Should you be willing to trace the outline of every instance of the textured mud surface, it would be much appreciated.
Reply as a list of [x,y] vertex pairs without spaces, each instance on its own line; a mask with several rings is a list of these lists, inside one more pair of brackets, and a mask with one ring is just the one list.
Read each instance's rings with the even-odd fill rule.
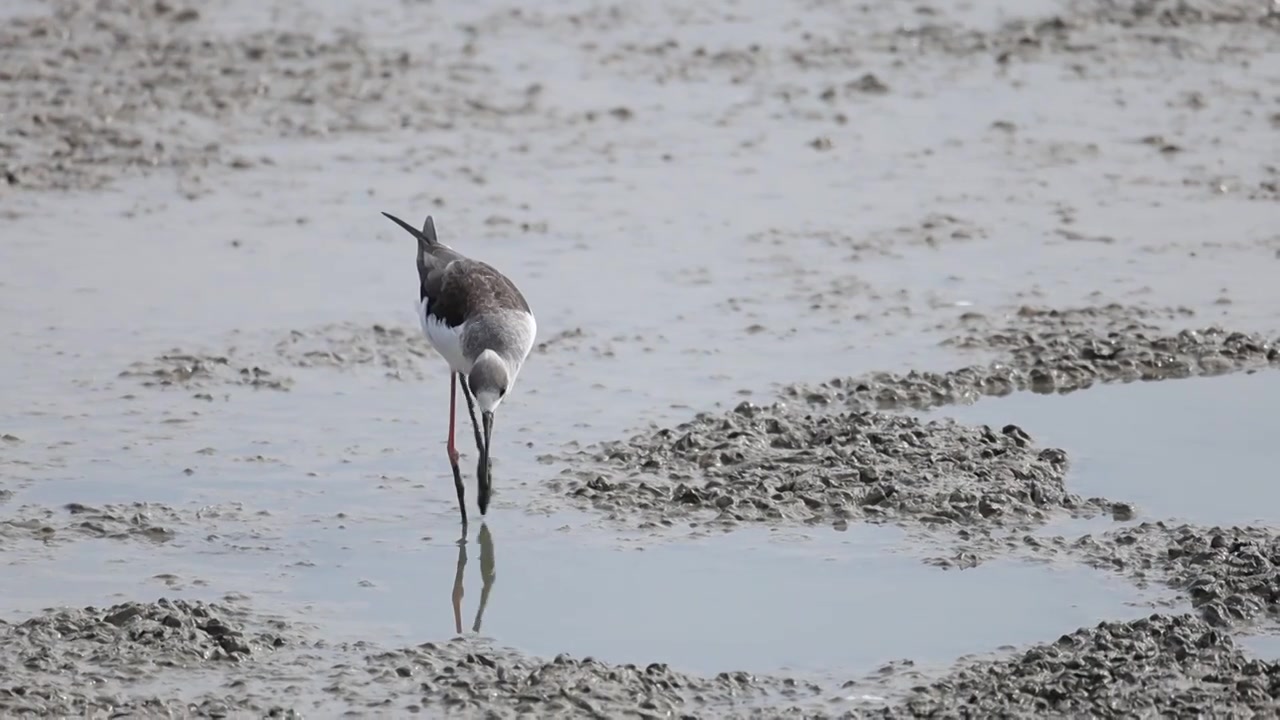
[[1050,715],[1081,716],[1111,716],[1121,708],[1124,714],[1181,716],[1273,714],[1280,705],[1280,664],[1249,657],[1226,633],[1191,615],[1156,616],[1128,623],[1103,623],[1065,635],[1056,641],[1031,648],[1008,659],[965,666],[939,680],[913,690],[909,699],[884,713],[888,717],[923,717],[988,715],[1022,717]]
[[[1143,321],[1157,312],[1114,306],[1062,310],[1021,307],[1006,326],[974,328],[945,341],[947,345],[968,349],[994,351],[1000,360],[941,373],[876,373],[869,376],[835,379],[816,387],[790,386],[784,396],[817,405],[841,403],[858,410],[897,408],[921,409],[971,402],[985,395],[997,396],[1023,390],[1041,393],[1063,393],[1087,388],[1099,383],[1161,380],[1220,374],[1280,365],[1280,338],[1254,333],[1234,332],[1213,326],[1170,333]],[[971,318],[970,325],[991,325]]]
[[369,644],[343,645],[312,639],[305,629],[260,617],[229,604],[162,600],[152,603],[129,602],[111,607],[50,611],[19,622],[0,621],[0,665],[7,669],[0,687],[0,713],[11,714],[69,715],[173,713],[222,718],[247,712],[270,717],[301,717],[337,702],[375,714],[417,713],[426,710],[505,717],[548,712],[583,717],[606,717],[612,708],[626,707],[643,716],[666,716],[688,707],[748,707],[770,699],[779,703],[813,699],[820,688],[795,681],[728,672],[709,678],[680,673],[660,663],[616,666],[585,658],[558,657],[542,661],[468,640],[381,650]]
[[971,402],[984,395],[1002,395],[1021,390],[1048,393],[1082,390],[1098,383],[1184,378],[1280,365],[1280,350],[1274,339],[1212,327],[1169,334],[1144,321],[1144,317],[1181,314],[1109,306],[1059,311],[1022,307],[1008,326],[968,331],[947,343],[996,353],[1001,360],[948,372],[873,373],[867,376],[835,379],[816,387],[787,386],[783,402],[760,408],[746,401],[725,414],[702,414],[691,422],[650,432],[577,455],[571,462],[588,466],[551,486],[618,519],[667,524],[694,511],[707,511],[723,523],[754,521],[828,522],[855,519],[907,518],[932,525],[1027,525],[1044,521],[1051,512],[1132,514],[1122,500],[1082,499],[1063,484],[1070,454],[1063,449],[1037,447],[1030,435],[1016,425],[967,427],[948,421],[927,422],[878,410],[903,408],[922,409]]
[[1276,620],[1280,615],[1280,536],[1274,528],[1208,528],[1159,522],[1145,522],[1095,535],[1043,538],[1025,537],[1007,549],[1045,557],[1070,557],[1123,575],[1140,584],[1163,583],[1182,593],[1204,621],[1219,628]]
[[[908,413],[1012,393],[1102,392],[1097,385],[1273,369],[1280,365],[1275,297],[1280,176],[1274,160],[1280,19],[1274,4],[1252,0],[737,4],[480,3],[17,0],[0,9],[0,307],[0,398],[0,557],[7,597],[0,622],[0,715],[244,715],[673,716],[1274,715],[1278,667],[1241,649],[1239,635],[1276,626],[1280,546],[1275,529],[1162,521],[1119,492],[1087,497],[1072,487],[1073,468],[1090,460],[1015,416],[987,426],[917,419]],[[1161,616],[1131,622],[1083,610],[1061,629],[947,668],[914,664],[887,640],[883,668],[749,674],[727,666],[689,672],[680,650],[613,647],[610,663],[561,654],[568,639],[623,623],[641,606],[689,616],[688,591],[706,549],[693,539],[735,540],[757,530],[771,540],[724,556],[774,570],[752,579],[766,585],[797,568],[906,551],[914,567],[957,583],[1020,576],[983,574],[1004,563],[1160,589]],[[503,556],[483,638],[457,621],[466,546],[455,547],[452,489],[441,470],[444,375],[414,326],[411,254],[377,211],[432,212],[450,239],[517,276],[539,316],[539,345],[502,420],[494,530],[539,553]],[[869,617],[919,622],[890,564],[857,581],[885,593],[874,610],[811,618],[822,643],[858,642]],[[613,577],[631,604],[592,627],[558,601],[521,616],[517,604],[569,575],[583,596]],[[655,581],[633,582],[637,555],[657,544],[679,546]],[[736,640],[761,642],[761,620],[730,626],[710,612],[704,622]],[[544,646],[503,650],[518,618]],[[495,566],[492,538],[479,559],[488,595]],[[409,616],[404,630],[346,623]],[[795,538],[837,538],[815,550]],[[926,612],[948,613],[944,594]]]
[[[337,132],[385,129],[390,118],[373,119],[367,107],[402,97],[415,64],[410,52],[373,48],[365,39],[347,32],[325,37],[301,30],[266,30],[241,36],[222,34],[202,19],[201,7],[116,0],[54,0],[51,14],[7,19],[0,33],[0,63],[4,68],[0,96],[9,114],[0,159],[8,185],[32,189],[94,187],[124,174],[158,166],[192,172],[208,165],[243,171],[261,161],[222,145],[229,128],[241,142],[256,137],[308,137]],[[437,103],[394,119],[424,127],[440,122],[444,107]]]
[[761,408],[744,402],[726,416],[706,415],[682,425],[604,447],[592,457],[605,471],[590,480],[564,482],[564,491],[617,518],[669,525],[692,512],[709,510],[721,524],[749,521],[847,522],[851,520],[907,519],[932,525],[1027,524],[1042,519],[1050,509],[1080,509],[1086,502],[1066,491],[1063,481],[1067,460],[1063,450],[1035,447],[1028,435],[1014,424],[1000,429],[964,427],[948,421],[925,423],[910,417],[870,413],[800,414],[781,404]]
[[13,509],[11,515],[0,522],[0,540],[35,539],[47,544],[73,541],[77,537],[123,539],[138,538],[162,543],[173,538],[175,525],[181,521],[177,513],[167,506],[139,503],[128,506],[114,506],[94,507],[74,503],[66,506],[61,512],[45,508],[21,507]]
[[290,373],[299,368],[327,368],[354,371],[369,368],[380,370],[388,380],[421,380],[424,376],[423,361],[431,351],[422,336],[402,328],[388,328],[381,325],[361,326],[347,323],[292,330],[283,337],[232,337],[229,346],[219,353],[174,349],[150,360],[131,363],[118,376],[135,380],[145,387],[164,389],[176,387],[188,389],[207,389],[230,386],[288,391],[295,381]]

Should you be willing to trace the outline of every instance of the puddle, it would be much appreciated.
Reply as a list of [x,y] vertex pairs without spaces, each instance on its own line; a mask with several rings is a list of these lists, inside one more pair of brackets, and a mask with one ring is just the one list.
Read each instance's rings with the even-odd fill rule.
[[1280,661],[1280,634],[1271,633],[1263,634],[1248,634],[1237,636],[1236,640],[1246,651],[1259,658],[1271,661]]
[[[6,553],[9,574],[20,572],[24,582],[6,594],[1,612],[10,616],[54,605],[106,605],[128,599],[163,597],[217,600],[229,595],[311,625],[326,638],[402,645],[447,639],[460,630],[475,633],[481,602],[486,604],[478,631],[496,643],[546,657],[564,652],[615,662],[663,662],[687,670],[863,674],[897,658],[941,666],[962,655],[1033,642],[1106,618],[1135,617],[1150,612],[1150,596],[1105,573],[1068,565],[996,560],[966,571],[944,571],[921,561],[930,551],[895,528],[856,525],[841,533],[822,527],[806,533],[743,528],[728,534],[621,534],[591,514],[527,512],[558,468],[537,463],[538,453],[580,438],[573,405],[548,403],[532,393],[537,412],[513,405],[495,435],[495,499],[488,525],[492,543],[480,544],[476,524],[460,557],[455,502],[438,430],[443,412],[432,412],[432,385],[389,383],[380,377],[306,370],[292,393],[236,391],[233,402],[195,402],[184,392],[147,393],[133,403],[104,402],[90,415],[30,418],[20,450],[59,461],[30,471],[37,480],[17,490],[7,507],[120,504],[144,500],[173,507],[179,519],[156,518],[175,533],[170,541],[79,539],[53,549],[23,541]],[[461,605],[453,607],[459,574],[464,578]],[[939,596],[948,597],[946,613],[937,611]],[[485,601],[485,575],[493,578]]]
[[[110,541],[80,542],[54,559],[23,566],[24,584],[5,593],[5,613],[63,603],[104,605],[142,594],[207,600],[242,592],[253,603],[316,625],[326,638],[412,645],[476,631],[500,644],[548,657],[563,652],[615,662],[647,663],[657,658],[683,669],[713,674],[726,669],[807,674],[846,671],[857,676],[892,660],[909,658],[920,664],[945,664],[959,656],[1048,638],[1104,618],[1134,618],[1150,612],[1146,597],[1123,582],[1088,569],[995,561],[967,571],[939,571],[902,549],[903,539],[893,529],[864,527],[841,533],[821,529],[814,537],[781,539],[757,530],[631,549],[590,530],[556,530],[559,519],[536,520],[518,516],[498,518],[461,548],[444,538],[427,539],[410,523],[285,528],[279,538],[259,541],[263,549],[230,550],[216,541],[159,546],[136,552]],[[939,612],[937,598],[946,595],[947,611]]]
[[1078,494],[1134,503],[1139,519],[1187,521],[1203,525],[1280,525],[1280,486],[1270,480],[1280,458],[1280,450],[1274,443],[1275,409],[1280,402],[1280,373],[1262,371],[1227,376],[1101,386],[1061,396],[1020,393],[1002,398],[984,399],[970,406],[945,408],[929,413],[926,417],[950,417],[965,423],[983,423],[998,427],[1012,422],[1026,430],[1040,445],[1065,448],[1071,461],[1067,487]]

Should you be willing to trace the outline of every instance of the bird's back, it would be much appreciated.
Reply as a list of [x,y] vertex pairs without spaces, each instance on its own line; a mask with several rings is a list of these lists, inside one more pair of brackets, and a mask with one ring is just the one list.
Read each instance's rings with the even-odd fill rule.
[[437,240],[432,218],[428,216],[421,231],[390,214],[382,213],[418,239],[417,266],[420,278],[420,317],[424,333],[431,344],[457,372],[468,373],[474,360],[485,350],[492,350],[502,356],[514,370],[522,364],[531,348],[536,332],[536,324],[525,297],[508,278],[488,264],[469,258]]
[[466,257],[446,246],[436,245],[429,254],[427,274],[422,275],[421,298],[430,300],[432,311],[449,325],[455,326],[483,314],[506,310],[529,313],[530,309],[524,297],[510,280],[490,265]]
[[467,373],[476,357],[486,349],[495,351],[516,368],[522,364],[532,346],[536,325],[526,300],[514,283],[490,265],[468,258],[444,245],[434,245],[426,253],[421,294],[424,331],[435,349],[449,361],[455,371]]

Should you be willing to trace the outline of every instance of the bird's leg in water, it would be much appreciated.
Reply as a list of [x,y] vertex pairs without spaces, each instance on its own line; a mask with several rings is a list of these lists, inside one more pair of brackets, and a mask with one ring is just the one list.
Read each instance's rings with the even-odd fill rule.
[[[463,388],[472,422],[479,458],[477,465],[478,493],[478,501],[482,516],[484,515],[488,505],[491,485],[491,462],[489,450],[487,433],[483,435],[475,414],[474,399],[467,383],[463,383]],[[484,416],[491,421],[492,414]]]
[[[458,464],[459,458],[455,442],[456,396],[457,385],[460,381],[457,373],[451,373],[450,412],[447,451],[453,475],[464,531],[467,524],[467,516],[465,506],[465,491]],[[468,403],[470,406],[470,398],[468,394]]]

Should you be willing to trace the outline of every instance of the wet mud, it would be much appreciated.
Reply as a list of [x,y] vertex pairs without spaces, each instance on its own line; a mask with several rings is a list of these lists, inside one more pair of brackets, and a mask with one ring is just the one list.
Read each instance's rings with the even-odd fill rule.
[[1049,715],[1105,717],[1136,714],[1184,716],[1273,714],[1278,706],[1277,695],[1280,691],[1280,664],[1252,657],[1227,634],[1193,615],[1157,615],[1127,623],[1106,622],[1065,635],[1055,641],[1024,650],[1010,659],[969,664],[940,679],[912,690],[909,699],[883,713],[883,717],[922,717],[992,715],[1011,717],[1031,717]]
[[675,524],[695,512],[712,513],[705,521],[725,525],[746,522],[846,523],[851,520],[907,519],[928,525],[1028,524],[1054,509],[1079,509],[1087,503],[1065,490],[1066,454],[1059,449],[1035,447],[1029,435],[1013,424],[1000,429],[967,427],[948,421],[923,422],[909,417],[870,413],[798,414],[781,403],[762,408],[745,402],[725,416],[711,416],[603,448],[590,458],[604,467],[583,472],[593,478],[562,483],[564,493],[620,520],[647,520],[642,526]]
[[[1280,367],[1275,297],[1277,168],[1260,149],[1273,144],[1280,16],[1267,2],[1209,1],[746,5],[557,5],[285,2],[196,4],[110,0],[19,1],[0,10],[0,222],[0,305],[10,311],[0,337],[0,581],[0,715],[223,717],[440,714],[468,717],[886,717],[1275,714],[1280,672],[1252,643],[1280,626],[1280,537],[1269,523],[1165,516],[1127,491],[1151,475],[1081,490],[1081,472],[1107,473],[1086,446],[1059,440],[1020,405],[977,421],[960,407],[1022,393],[1055,403],[1141,381],[1160,387]],[[481,533],[481,594],[464,597],[469,537],[457,545],[452,489],[442,482],[444,371],[413,325],[410,252],[375,217],[396,207],[430,213],[457,244],[516,274],[539,315],[540,341],[502,421],[493,519],[504,550]],[[743,612],[802,607],[812,633]],[[1012,606],[1015,595],[1033,621],[1003,626],[974,608]],[[683,627],[707,646],[731,647],[717,655],[670,640]],[[1217,411],[1222,433],[1258,418]],[[878,646],[856,656],[825,652],[838,643]],[[968,606],[966,634],[947,627],[948,615]],[[774,587],[811,589],[808,601],[770,594]],[[1219,472],[1266,475],[1258,459]],[[1132,453],[1160,453],[1134,436]]]
[[[837,403],[859,410],[899,408],[924,409],[972,402],[983,396],[999,396],[1025,390],[1040,393],[1065,393],[1088,388],[1096,384],[1185,378],[1280,366],[1280,337],[1232,331],[1214,326],[1186,329],[1171,334],[1143,321],[1152,312],[1113,305],[1106,307],[1057,310],[1023,306],[1008,325],[976,328],[944,340],[946,344],[963,349],[989,351],[999,358],[993,362],[940,373],[876,374],[861,377],[839,378],[814,387],[791,386],[785,396],[807,403],[822,405]],[[987,325],[985,321],[966,320],[966,324]]]
[[161,599],[150,603],[131,602],[109,607],[49,611],[19,622],[0,621],[0,665],[7,669],[0,691],[0,710],[6,714],[71,715],[127,714],[229,717],[250,713],[265,717],[304,717],[341,703],[355,712],[378,714],[416,714],[426,712],[507,717],[554,712],[577,717],[606,717],[620,707],[640,716],[664,717],[688,707],[732,709],[762,703],[813,699],[820,691],[818,686],[734,671],[705,678],[681,673],[663,664],[617,665],[562,655],[543,661],[467,640],[385,649],[369,643],[344,644],[312,639],[306,629],[257,615],[233,605]]
[[691,422],[654,431],[565,458],[571,464],[586,465],[550,487],[619,519],[667,526],[700,510],[702,520],[730,524],[746,521],[832,522],[856,519],[905,519],[929,525],[1029,526],[1046,521],[1050,513],[1132,515],[1125,499],[1083,498],[1070,492],[1064,481],[1071,455],[1064,448],[1038,447],[1031,435],[1013,422],[997,427],[964,425],[946,420],[926,422],[884,410],[937,408],[1020,391],[1048,394],[1078,391],[1097,384],[1176,379],[1280,366],[1280,344],[1275,339],[1212,327],[1167,334],[1143,318],[1180,314],[1175,311],[1137,311],[1115,305],[1060,311],[1022,307],[1006,326],[968,331],[943,342],[948,345],[993,352],[999,360],[946,372],[873,373],[865,376],[835,379],[817,386],[786,386],[781,401],[762,408],[746,401],[724,414],[701,414]]

